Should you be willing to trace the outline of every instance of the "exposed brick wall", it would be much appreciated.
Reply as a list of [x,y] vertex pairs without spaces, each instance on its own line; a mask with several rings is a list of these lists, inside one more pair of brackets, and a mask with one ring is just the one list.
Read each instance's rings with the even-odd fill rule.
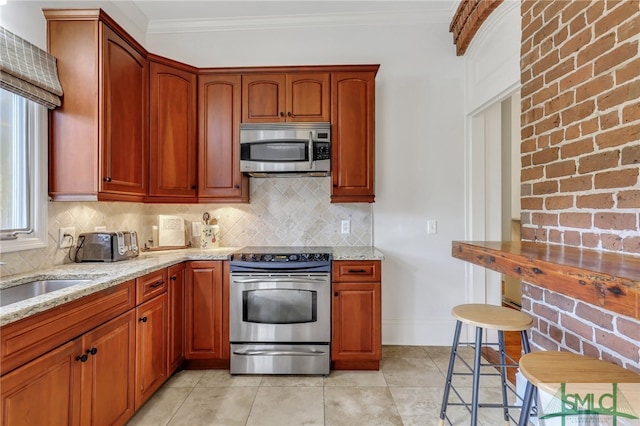
[[555,292],[529,284],[523,284],[522,310],[534,316],[534,323],[531,333],[531,339],[538,348],[546,350],[565,350],[607,360],[640,373],[640,323],[632,318],[621,316]]
[[458,56],[463,56],[471,41],[483,23],[491,13],[503,0],[462,0],[458,7],[450,25],[450,30],[453,34],[454,42],[456,46],[456,52]]
[[522,239],[640,254],[640,63],[639,44],[640,22],[640,0],[586,0],[574,1],[543,0],[522,2],[522,48],[521,52],[522,138]]
[[[640,0],[524,0],[522,4],[521,93],[522,239],[601,250],[640,254],[640,52]],[[534,346],[550,350],[567,350],[606,359],[640,372],[640,322],[526,283],[523,287],[523,310],[537,318],[532,333]]]

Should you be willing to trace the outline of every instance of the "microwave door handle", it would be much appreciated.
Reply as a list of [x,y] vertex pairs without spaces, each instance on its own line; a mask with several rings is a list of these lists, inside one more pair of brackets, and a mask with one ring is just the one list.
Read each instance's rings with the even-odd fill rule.
[[308,147],[309,163],[309,170],[313,170],[314,169],[313,165],[314,161],[314,154],[313,145],[314,147],[313,138],[313,133],[311,130],[309,133]]

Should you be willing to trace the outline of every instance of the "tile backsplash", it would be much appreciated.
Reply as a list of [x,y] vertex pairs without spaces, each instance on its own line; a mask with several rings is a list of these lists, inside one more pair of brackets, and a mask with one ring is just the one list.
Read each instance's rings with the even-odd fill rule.
[[[96,226],[105,226],[108,231],[131,230],[137,231],[142,245],[151,238],[151,227],[156,224],[157,214],[177,215],[185,219],[188,230],[192,221],[200,222],[205,211],[217,219],[221,229],[220,246],[235,246],[359,246],[372,244],[372,205],[364,203],[344,204],[330,204],[330,192],[331,178],[283,178],[251,179],[251,204],[151,204],[112,202],[49,202],[48,223],[48,243],[47,248],[0,254],[5,265],[0,266],[0,276],[4,276],[35,271],[70,262],[68,257],[69,249],[58,249],[58,228],[72,226],[76,228],[76,234],[94,231]],[[350,234],[340,234],[340,224],[342,219],[349,219],[351,227]]]

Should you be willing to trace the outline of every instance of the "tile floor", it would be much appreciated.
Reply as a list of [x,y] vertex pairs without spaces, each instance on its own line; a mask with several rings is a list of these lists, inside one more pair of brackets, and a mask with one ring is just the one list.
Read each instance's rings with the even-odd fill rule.
[[[168,380],[162,387],[129,422],[129,426],[148,425],[152,426],[257,425],[275,426],[296,425],[437,425],[445,376],[450,352],[450,347],[383,346],[381,371],[334,371],[328,376],[231,376],[227,370],[180,371]],[[500,401],[499,378],[483,377],[481,402]],[[480,414],[480,423],[484,426],[503,425],[499,409],[483,409]],[[454,424],[461,425],[469,424],[469,415],[463,407],[450,407],[448,411]],[[462,381],[461,392],[470,394],[471,379],[458,376]],[[472,359],[472,351],[464,351],[465,358]]]

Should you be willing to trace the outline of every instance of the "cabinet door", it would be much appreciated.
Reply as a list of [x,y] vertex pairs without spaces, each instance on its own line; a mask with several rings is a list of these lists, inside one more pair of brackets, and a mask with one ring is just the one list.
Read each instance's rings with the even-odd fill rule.
[[162,294],[136,308],[137,327],[136,334],[136,347],[135,404],[136,410],[159,388],[166,379],[167,365],[167,329],[168,325],[167,294]]
[[199,176],[198,197],[203,200],[217,202],[240,202],[247,203],[249,199],[249,179],[240,172],[240,148],[239,139],[241,88],[241,77],[237,75],[200,75],[199,80]]
[[168,297],[169,319],[168,336],[168,369],[167,376],[170,376],[180,365],[184,357],[184,343],[185,335],[184,331],[185,327],[185,272],[186,266],[184,262],[169,268],[168,271],[169,278]]
[[130,311],[108,322],[83,336],[82,341],[82,351],[87,357],[86,362],[82,362],[83,374],[81,417],[83,425],[124,425],[134,414],[135,324],[135,310]]
[[228,301],[224,301],[228,296],[223,290],[223,261],[188,262],[187,271],[186,306],[186,349],[185,358],[190,359],[229,359],[228,323],[224,310],[228,305]]
[[373,361],[376,366],[381,358],[381,283],[333,283],[332,323],[332,360],[355,361]]
[[256,123],[277,122],[282,122],[286,121],[286,107],[285,92],[286,78],[285,74],[251,74],[242,76],[242,122],[247,123],[258,122]]
[[80,425],[81,362],[75,358],[81,354],[80,340],[74,340],[46,354],[2,377],[0,381],[0,412],[2,416],[0,423],[4,425],[37,425],[41,426]]
[[286,88],[286,120],[292,122],[328,122],[330,119],[330,82],[329,73],[300,73],[298,74],[288,74]]
[[103,34],[102,43],[102,83],[100,97],[102,103],[101,148],[101,191],[127,195],[144,196],[146,190],[148,131],[148,72],[146,59],[122,38],[103,23],[100,28]]
[[187,197],[195,198],[197,189],[196,162],[197,131],[196,126],[196,112],[197,82],[195,74],[166,65],[150,61],[150,122],[149,165],[149,196],[171,196],[168,200],[183,201]]
[[374,202],[374,155],[375,73],[363,72],[338,72],[331,75],[332,120],[332,150],[331,163],[332,187],[331,202]]

